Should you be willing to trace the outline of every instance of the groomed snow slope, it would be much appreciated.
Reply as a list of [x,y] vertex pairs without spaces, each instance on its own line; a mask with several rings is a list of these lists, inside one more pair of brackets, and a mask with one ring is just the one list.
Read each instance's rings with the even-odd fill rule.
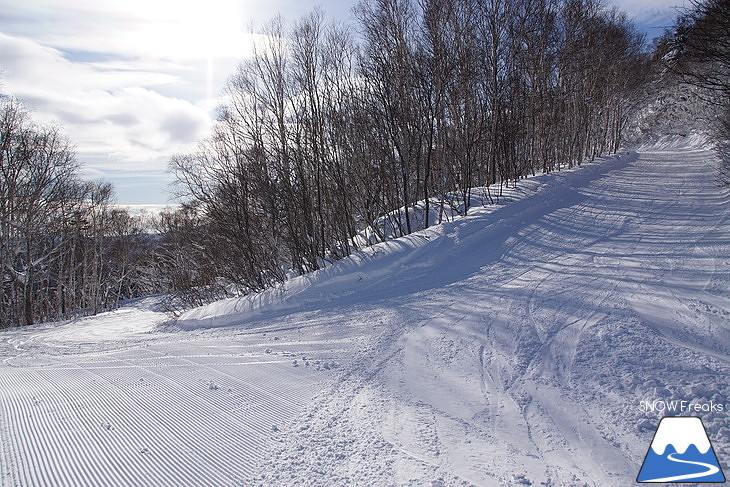
[[641,400],[686,400],[698,404],[725,404],[724,412],[700,412],[723,468],[730,449],[730,365],[730,200],[726,191],[716,186],[713,154],[707,150],[674,146],[605,160],[582,168],[523,181],[503,206],[476,209],[469,217],[371,248],[323,270],[255,296],[218,303],[184,314],[175,329],[153,326],[165,318],[139,304],[108,315],[53,328],[43,327],[0,333],[0,485],[349,485],[612,486],[633,484],[662,412],[642,412]]

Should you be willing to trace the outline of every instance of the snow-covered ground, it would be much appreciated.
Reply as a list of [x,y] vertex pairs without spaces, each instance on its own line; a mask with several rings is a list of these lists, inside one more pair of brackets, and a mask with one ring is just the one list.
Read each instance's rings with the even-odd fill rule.
[[672,144],[605,159],[578,169],[524,180],[494,207],[475,208],[468,217],[369,248],[327,268],[255,296],[221,302],[188,312],[174,326],[145,299],[112,313],[59,326],[0,331],[0,485],[241,485],[610,486],[633,484],[663,411],[646,411],[646,402],[684,400],[701,407],[723,404],[723,411],[698,411],[727,475],[730,449],[730,197],[715,184],[715,159],[710,151]]

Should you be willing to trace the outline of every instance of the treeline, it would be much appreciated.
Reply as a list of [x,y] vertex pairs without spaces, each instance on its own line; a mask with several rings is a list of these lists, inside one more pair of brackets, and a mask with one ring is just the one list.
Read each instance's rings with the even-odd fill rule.
[[658,72],[654,77],[657,90],[661,91],[668,81],[679,81],[694,88],[696,94],[701,100],[700,104],[709,122],[705,129],[713,139],[723,164],[720,177],[724,185],[730,185],[730,2],[726,0],[691,0],[691,6],[680,15],[673,29],[669,30],[658,42],[654,54],[654,63]]
[[[170,262],[184,287],[224,295],[231,289],[245,292],[260,289],[285,278],[286,272],[301,273],[321,267],[325,261],[342,257],[353,251],[353,235],[366,228],[382,240],[387,236],[378,219],[389,214],[398,234],[406,234],[438,221],[446,204],[467,213],[471,187],[507,183],[537,172],[547,172],[617,149],[637,91],[647,72],[648,56],[642,54],[643,38],[623,14],[590,0],[365,0],[356,7],[357,26],[329,24],[317,10],[289,26],[276,18],[263,31],[252,58],[243,62],[228,83],[225,103],[213,133],[192,153],[175,156],[170,163],[187,208],[167,218],[177,237],[174,243],[186,256]],[[420,212],[411,211],[420,200]]]
[[0,328],[46,321],[68,319],[75,316],[93,314],[116,307],[120,299],[142,295],[152,289],[143,275],[146,271],[152,245],[139,220],[113,205],[113,189],[109,183],[83,181],[79,176],[79,166],[73,146],[57,126],[45,126],[35,123],[21,103],[10,98],[2,98],[0,102],[0,274],[2,285],[0,296]]
[[642,38],[622,14],[589,0],[368,0],[358,4],[356,26],[331,24],[317,11],[288,26],[276,18],[263,31],[253,57],[243,62],[226,87],[226,100],[212,134],[192,153],[175,156],[170,164],[186,204],[144,220],[114,206],[113,189],[108,183],[82,180],[73,146],[57,127],[36,124],[18,101],[0,99],[0,327],[72,318],[115,308],[121,300],[166,292],[170,309],[201,304],[225,296],[255,291],[349,254],[364,241],[355,237],[365,230],[376,240],[403,235],[440,221],[444,214],[468,213],[472,188],[491,184],[506,185],[535,172],[549,172],[618,148],[647,67],[648,57],[642,53]]

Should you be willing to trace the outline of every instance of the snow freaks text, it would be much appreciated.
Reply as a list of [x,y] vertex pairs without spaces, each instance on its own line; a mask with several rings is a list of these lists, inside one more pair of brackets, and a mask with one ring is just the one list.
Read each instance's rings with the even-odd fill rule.
[[679,413],[695,413],[724,412],[728,410],[723,403],[717,403],[713,401],[707,402],[699,402],[684,400],[644,400],[640,402],[639,408],[641,412]]

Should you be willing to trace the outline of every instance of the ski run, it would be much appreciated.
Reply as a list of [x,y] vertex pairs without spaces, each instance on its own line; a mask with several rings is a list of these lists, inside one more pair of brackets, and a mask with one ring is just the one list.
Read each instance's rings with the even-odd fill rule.
[[158,310],[155,298],[134,301],[117,311],[68,323],[0,331],[0,486],[607,486],[633,485],[663,412],[646,404],[692,404],[699,409],[684,414],[700,416],[726,475],[730,458],[730,201],[727,190],[717,185],[713,152],[685,141],[604,158],[578,168],[530,178],[507,190],[498,204],[475,208],[465,217],[367,248],[318,272],[296,278],[263,293],[216,303],[187,312],[175,323]]

